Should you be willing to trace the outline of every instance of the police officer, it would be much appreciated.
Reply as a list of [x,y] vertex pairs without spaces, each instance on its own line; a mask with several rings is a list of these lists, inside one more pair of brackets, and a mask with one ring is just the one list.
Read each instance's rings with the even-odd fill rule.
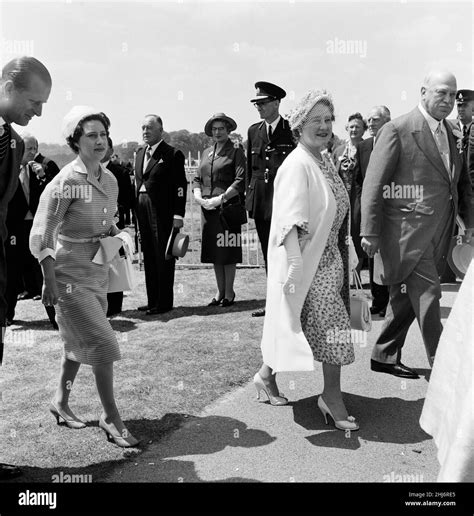
[[[464,157],[468,165],[472,184],[473,181],[472,164],[469,163],[469,157],[473,151],[470,147],[472,144],[472,138],[469,137],[473,130],[472,125],[472,119],[474,112],[474,91],[467,89],[461,89],[456,92],[456,106],[458,115],[456,120],[448,120],[454,130],[457,131],[456,136],[462,136],[462,145]],[[441,283],[456,283],[456,274],[451,270],[450,265],[446,264],[445,269],[440,279]]]
[[[290,152],[294,149],[295,145],[288,122],[279,115],[280,100],[286,96],[286,92],[281,88],[268,82],[255,82],[256,96],[250,100],[259,112],[260,118],[264,121],[251,125],[248,131],[247,149],[246,194],[246,207],[250,217],[254,219],[265,262],[265,266],[267,269],[267,251],[272,211],[273,191],[273,184],[278,169]],[[251,314],[256,317],[265,315],[265,310],[259,310]]]

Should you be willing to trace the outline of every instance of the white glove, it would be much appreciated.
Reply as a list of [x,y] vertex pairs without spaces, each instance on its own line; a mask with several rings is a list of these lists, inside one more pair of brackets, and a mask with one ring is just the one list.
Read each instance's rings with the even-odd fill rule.
[[294,226],[285,238],[284,245],[287,254],[288,266],[289,264],[287,280],[283,286],[283,292],[287,295],[295,293],[302,280],[303,274],[303,262],[299,245],[297,231],[296,227]]
[[199,188],[195,188],[193,191],[194,196],[196,201],[200,206],[204,206],[205,201],[206,202],[202,197],[201,189]]

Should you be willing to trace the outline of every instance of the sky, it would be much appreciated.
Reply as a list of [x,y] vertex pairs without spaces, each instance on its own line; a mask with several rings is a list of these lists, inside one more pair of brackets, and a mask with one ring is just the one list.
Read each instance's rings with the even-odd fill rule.
[[296,0],[239,2],[195,0],[153,1],[39,1],[29,2],[0,0],[0,61],[2,65],[21,54],[33,55],[46,65],[53,77],[53,88],[41,118],[36,118],[19,132],[31,132],[43,143],[64,143],[61,134],[62,119],[72,106],[79,104],[91,105],[105,112],[112,121],[111,135],[115,143],[141,140],[140,126],[144,114],[155,113],[162,117],[165,131],[187,129],[192,132],[202,132],[207,120],[216,112],[224,112],[238,123],[237,131],[246,137],[248,127],[259,120],[256,109],[249,101],[255,94],[254,82],[263,80],[278,84],[288,92],[280,107],[281,114],[288,113],[309,89],[325,88],[332,94],[336,110],[335,133],[344,138],[346,117],[357,111],[366,115],[372,105],[386,104],[395,118],[417,106],[422,80],[427,71],[436,67],[448,68],[456,75],[459,88],[473,88],[473,7],[469,1],[412,2],[403,0],[396,2],[303,2]]

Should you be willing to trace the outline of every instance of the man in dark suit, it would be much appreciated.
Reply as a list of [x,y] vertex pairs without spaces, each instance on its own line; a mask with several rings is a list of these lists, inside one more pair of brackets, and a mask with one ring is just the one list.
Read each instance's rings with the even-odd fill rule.
[[[356,163],[354,171],[354,176],[353,195],[351,201],[353,207],[352,212],[351,233],[356,251],[359,258],[359,267],[362,267],[364,252],[361,246],[360,230],[361,218],[361,199],[363,184],[372,151],[375,144],[377,134],[383,125],[392,119],[389,109],[384,105],[373,107],[370,111],[367,120],[368,127],[371,137],[362,141],[358,144],[355,159]],[[372,305],[370,310],[372,314],[378,314],[384,318],[389,297],[388,287],[377,283],[373,278],[373,259],[369,257],[369,272],[371,293],[373,298]]]
[[[250,217],[254,219],[265,262],[265,268],[267,268],[267,253],[272,211],[273,193],[273,186],[277,171],[289,153],[294,149],[295,145],[288,122],[279,115],[279,108],[281,100],[287,94],[282,88],[267,82],[255,82],[256,96],[251,101],[258,110],[260,117],[263,121],[252,125],[248,130],[247,147],[246,194],[246,207]],[[256,317],[265,315],[265,310],[257,310],[251,314]]]
[[362,220],[361,225],[362,247],[370,257],[375,255],[374,279],[390,287],[390,298],[384,325],[373,349],[371,364],[372,370],[407,378],[419,378],[415,371],[401,364],[401,352],[408,330],[415,317],[418,321],[430,365],[433,363],[442,328],[439,302],[441,295],[439,275],[446,262],[446,256],[458,212],[466,223],[468,239],[472,236],[474,220],[470,182],[464,157],[456,146],[456,140],[444,118],[453,110],[457,81],[452,73],[444,71],[433,71],[427,75],[421,88],[421,102],[414,110],[384,125],[380,131],[368,167],[362,191]]
[[147,298],[148,304],[137,308],[149,315],[153,315],[167,312],[173,309],[173,290],[175,266],[175,258],[165,259],[166,246],[172,230],[179,230],[183,225],[187,191],[187,183],[184,166],[184,154],[162,140],[163,126],[161,118],[156,115],[146,115],[142,125],[142,132],[145,145],[137,149],[135,161],[136,210],[144,259]]
[[[124,229],[126,225],[126,221],[130,219],[129,214],[134,202],[134,192],[128,172],[121,164],[119,160],[112,160],[114,153],[112,138],[108,137],[108,147],[107,152],[102,162],[105,167],[112,172],[117,181],[118,185],[117,213],[118,221],[116,224],[119,229]],[[107,312],[107,316],[111,316],[122,312],[123,296],[123,292],[112,292],[107,294],[108,305]]]
[[[0,82],[0,366],[2,364],[7,305],[5,297],[7,278],[5,247],[7,236],[6,220],[9,203],[17,188],[21,161],[24,151],[23,141],[11,126],[11,122],[25,127],[34,116],[41,116],[43,104],[47,102],[51,89],[51,78],[48,71],[41,62],[31,57],[21,57],[12,60],[3,67]],[[21,474],[20,469],[8,464],[0,464],[0,480],[12,478]]]
[[[18,186],[14,196],[9,204],[7,220],[8,238],[6,246],[8,275],[7,290],[7,297],[8,307],[7,320],[13,320],[17,299],[25,299],[32,298],[36,300],[41,299],[41,292],[43,279],[40,265],[29,250],[29,240],[33,219],[37,209],[40,197],[46,185],[60,171],[55,162],[46,158],[38,153],[38,142],[34,136],[28,134],[23,136],[25,148],[22,160]],[[56,324],[53,317],[52,324]],[[51,310],[47,315],[51,315]]]

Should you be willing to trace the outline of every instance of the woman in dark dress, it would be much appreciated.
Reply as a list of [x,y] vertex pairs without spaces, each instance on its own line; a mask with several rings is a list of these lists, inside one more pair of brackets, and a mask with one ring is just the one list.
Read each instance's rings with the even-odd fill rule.
[[201,263],[213,263],[217,285],[217,293],[208,306],[215,306],[220,305],[224,307],[232,305],[235,299],[234,284],[236,264],[242,262],[241,231],[241,224],[224,229],[221,221],[220,212],[221,203],[225,206],[241,202],[240,196],[244,193],[244,182],[246,162],[242,147],[233,143],[229,137],[230,132],[234,131],[237,126],[234,120],[222,113],[217,113],[210,118],[205,126],[205,133],[213,138],[215,144],[203,152],[201,163],[193,182],[193,192],[196,200],[202,208],[202,232]]

